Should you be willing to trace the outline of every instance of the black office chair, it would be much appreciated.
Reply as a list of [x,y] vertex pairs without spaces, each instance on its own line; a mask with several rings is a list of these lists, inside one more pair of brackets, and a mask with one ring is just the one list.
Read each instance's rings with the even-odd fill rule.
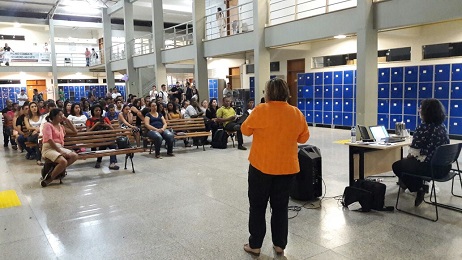
[[[430,197],[430,201],[423,200],[428,204],[434,205],[436,218],[430,218],[407,211],[398,208],[399,199],[400,195],[401,187],[399,187],[396,203],[396,209],[399,211],[422,218],[436,222],[438,219],[438,206],[461,212],[462,212],[462,208],[457,207],[445,204],[438,203],[436,197],[435,182],[446,182],[452,180],[451,192],[453,196],[460,197],[462,198],[462,196],[454,194],[454,180],[455,176],[459,176],[459,180],[462,190],[462,181],[460,173],[459,165],[457,160],[461,151],[462,144],[448,144],[440,146],[436,149],[432,158],[431,163],[431,177],[416,175],[408,173],[403,173],[401,174],[406,175],[421,179],[428,182],[432,182]],[[451,169],[443,176],[438,178],[434,176],[435,169],[441,168],[446,166],[451,166]],[[456,165],[456,169],[452,169],[452,165],[455,161]]]

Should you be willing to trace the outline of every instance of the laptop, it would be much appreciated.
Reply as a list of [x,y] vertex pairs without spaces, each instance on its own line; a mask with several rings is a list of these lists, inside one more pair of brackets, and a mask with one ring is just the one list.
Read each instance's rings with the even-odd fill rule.
[[375,140],[374,139],[370,137],[367,127],[362,125],[358,125],[358,128],[360,133],[361,141],[364,142],[375,142]]
[[383,125],[380,125],[376,126],[370,126],[369,129],[372,135],[376,142],[394,143],[399,142],[405,141],[405,138],[401,137],[390,137],[388,134],[388,133]]

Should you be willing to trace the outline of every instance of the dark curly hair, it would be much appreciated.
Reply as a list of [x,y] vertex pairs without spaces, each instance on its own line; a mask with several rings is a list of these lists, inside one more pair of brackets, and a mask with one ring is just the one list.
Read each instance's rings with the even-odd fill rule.
[[423,122],[429,124],[433,123],[434,124],[439,124],[443,123],[446,118],[445,109],[441,102],[439,100],[435,99],[426,99],[421,102],[420,113]]
[[102,112],[103,114],[103,107],[101,105],[97,104],[95,105],[93,105],[90,109],[91,115],[94,116],[94,111],[96,108],[100,108],[101,112],[101,115],[99,116],[103,117]]

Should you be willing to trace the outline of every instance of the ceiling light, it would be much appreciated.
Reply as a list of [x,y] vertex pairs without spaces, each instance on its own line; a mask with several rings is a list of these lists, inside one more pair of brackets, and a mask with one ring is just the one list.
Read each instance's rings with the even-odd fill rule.
[[344,39],[348,36],[344,35],[337,35],[333,37],[336,39]]
[[15,22],[14,25],[15,28],[21,27],[21,25],[17,22]]
[[76,75],[81,75],[82,73],[81,72],[77,72]]

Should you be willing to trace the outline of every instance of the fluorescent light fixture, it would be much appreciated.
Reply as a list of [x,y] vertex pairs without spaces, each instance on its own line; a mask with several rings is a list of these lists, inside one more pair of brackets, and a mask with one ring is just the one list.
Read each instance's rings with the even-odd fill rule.
[[333,37],[336,39],[344,39],[348,36],[344,35],[337,35]]
[[16,28],[21,27],[20,23],[16,22],[14,24],[15,29]]
[[74,73],[77,75],[81,75],[83,73],[79,72]]
[[23,71],[19,72],[20,75],[23,76],[27,73],[24,72]]

